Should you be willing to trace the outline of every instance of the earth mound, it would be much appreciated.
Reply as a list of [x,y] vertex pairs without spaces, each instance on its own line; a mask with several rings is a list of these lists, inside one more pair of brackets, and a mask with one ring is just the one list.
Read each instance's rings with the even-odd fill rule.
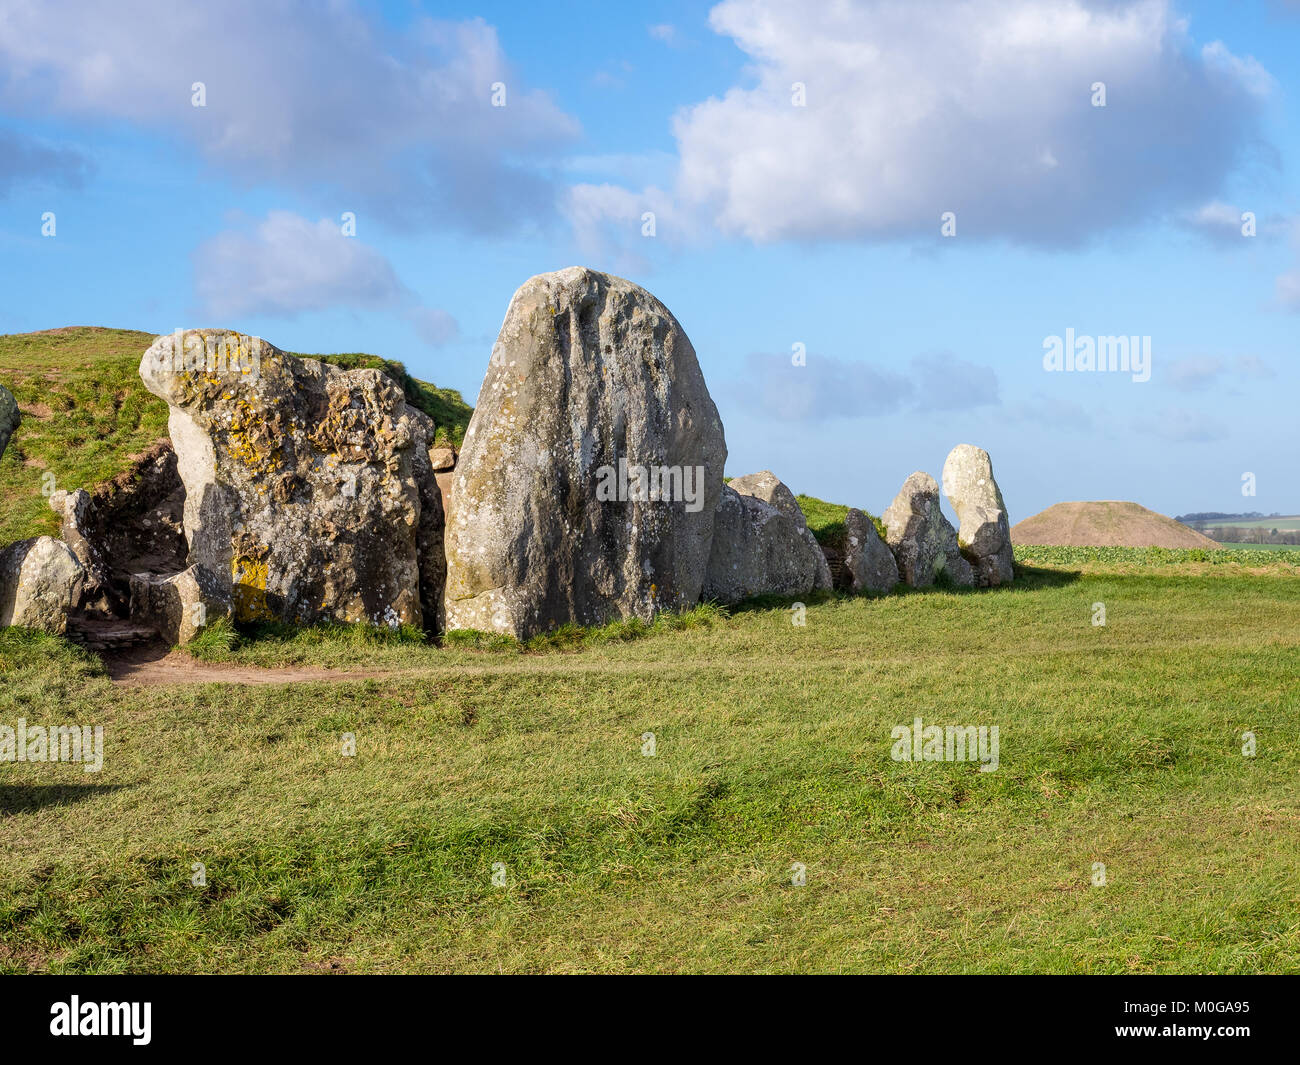
[[1169,548],[1220,548],[1218,543],[1169,517],[1128,501],[1060,502],[1035,515],[1019,522],[1010,529],[1012,542],[1019,545],[1160,547]]

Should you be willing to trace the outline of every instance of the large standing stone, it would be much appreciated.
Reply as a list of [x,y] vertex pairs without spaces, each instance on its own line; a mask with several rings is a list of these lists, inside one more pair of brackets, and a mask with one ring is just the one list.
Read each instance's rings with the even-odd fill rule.
[[695,605],[703,588],[726,454],[723,428],[689,340],[674,316],[653,295],[623,279],[577,267],[532,277],[515,293],[506,314],[454,472],[447,541],[447,627],[502,631],[523,637],[562,623],[593,624]]
[[1014,573],[1009,518],[1001,492],[994,478],[989,454],[985,450],[966,444],[960,444],[951,451],[945,462],[942,474],[943,490],[958,517],[959,525],[958,538],[961,551],[971,564],[978,584],[986,587],[1012,581]]
[[83,569],[70,548],[61,541],[47,536],[16,542],[0,552],[0,627],[20,626],[55,634],[66,633],[69,614],[74,610],[80,597]]
[[899,569],[892,551],[881,538],[872,519],[856,508],[850,508],[845,519],[844,571],[848,579],[848,587],[850,591],[882,593],[892,590],[900,581]]
[[0,457],[2,457],[10,437],[19,424],[20,418],[19,409],[13,395],[4,387],[0,385]]
[[422,623],[418,567],[421,503],[413,469],[413,429],[401,387],[377,369],[342,370],[314,360],[289,356],[260,339],[215,329],[159,337],[144,355],[139,372],[147,388],[170,404],[169,429],[185,490],[184,527],[189,546],[189,563],[200,567],[203,582],[218,600],[230,600],[236,620],[279,620],[306,623],[321,619],[391,626]]
[[882,516],[889,546],[895,557],[902,580],[913,587],[931,586],[940,573],[945,573],[952,584],[963,586],[973,586],[973,575],[970,565],[961,555],[955,531],[941,511],[938,485],[930,475],[918,471],[908,477],[894,500]]
[[703,593],[704,598],[730,604],[757,595],[793,596],[831,587],[831,575],[825,556],[806,525],[801,529],[793,517],[762,499],[736,490],[737,480],[723,486],[715,521],[712,550]]

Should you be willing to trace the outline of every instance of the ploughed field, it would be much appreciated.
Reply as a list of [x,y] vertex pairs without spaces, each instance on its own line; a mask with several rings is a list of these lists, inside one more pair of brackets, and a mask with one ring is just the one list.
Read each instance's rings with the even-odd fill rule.
[[[787,602],[558,635],[523,649],[504,638],[432,646],[358,629],[214,633],[194,654],[243,665],[317,665],[369,674],[287,685],[120,685],[107,679],[97,659],[56,638],[0,630],[0,723],[104,725],[103,770],[63,764],[0,763],[0,970],[62,972],[726,971],[1279,972],[1300,969],[1300,569],[1282,553],[1246,552],[1224,561],[1110,548],[1091,556],[1017,547],[1017,582],[981,592],[942,589],[808,602],[803,627]],[[978,762],[894,761],[892,729],[925,725],[999,726],[998,769],[980,773]],[[1242,756],[1245,731],[1255,734],[1255,757]]]

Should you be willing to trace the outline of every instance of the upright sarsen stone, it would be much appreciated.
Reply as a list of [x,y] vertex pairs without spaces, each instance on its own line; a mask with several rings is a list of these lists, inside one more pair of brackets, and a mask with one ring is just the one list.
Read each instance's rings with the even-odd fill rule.
[[945,462],[942,474],[943,490],[958,517],[958,536],[961,552],[972,565],[979,586],[995,586],[1013,579],[1013,554],[1008,513],[999,487],[994,479],[990,456],[984,449],[961,443],[951,451]]
[[928,587],[943,572],[954,585],[971,586],[974,582],[971,566],[960,553],[956,532],[941,511],[938,483],[928,474],[918,471],[908,477],[894,500],[880,518],[887,532],[887,543],[895,557],[901,579],[912,587]]
[[626,617],[650,618],[657,610],[689,608],[699,601],[707,568],[726,452],[722,425],[687,335],[668,309],[650,293],[626,280],[576,266],[530,279],[513,295],[454,471],[447,534],[447,627],[498,631],[524,637],[567,622],[589,625]]

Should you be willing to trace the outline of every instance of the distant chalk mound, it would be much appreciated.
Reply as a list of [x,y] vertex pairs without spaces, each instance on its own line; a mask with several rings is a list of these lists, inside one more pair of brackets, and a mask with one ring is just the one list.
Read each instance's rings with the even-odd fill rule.
[[1119,501],[1093,501],[1089,502],[1061,502],[1016,524],[1010,529],[1011,542],[1016,545],[1161,547],[1168,548],[1221,548],[1220,544],[1171,518],[1131,502]]

